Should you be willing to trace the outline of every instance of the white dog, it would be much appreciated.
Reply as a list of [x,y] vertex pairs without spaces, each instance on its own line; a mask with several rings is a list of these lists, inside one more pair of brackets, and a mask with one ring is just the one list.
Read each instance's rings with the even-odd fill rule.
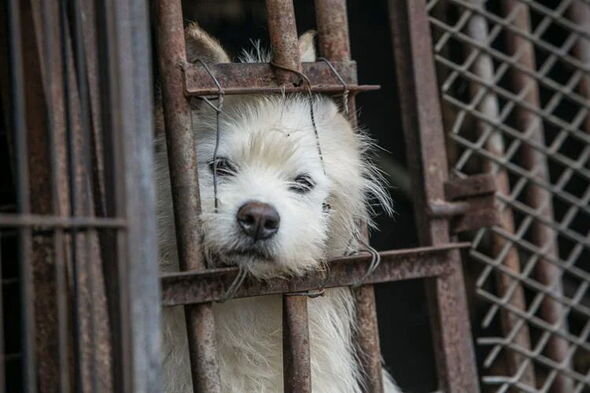
[[[306,95],[279,95],[275,96],[226,96],[219,129],[220,141],[216,162],[214,152],[217,126],[214,110],[203,104],[193,114],[199,163],[202,243],[210,263],[238,265],[258,279],[281,276],[295,276],[311,270],[319,270],[326,259],[343,255],[356,247],[357,223],[363,221],[369,222],[369,201],[376,198],[389,210],[389,198],[380,185],[380,178],[364,155],[371,144],[366,137],[356,132],[331,99],[315,96],[312,100]],[[281,296],[269,296],[235,300],[214,305],[217,343],[223,393],[283,393],[282,358]],[[361,393],[361,371],[352,341],[355,311],[352,295],[348,288],[327,289],[324,296],[308,300],[313,393]],[[164,380],[166,393],[192,393],[184,315],[181,307],[164,309]],[[164,142],[158,141],[157,170],[159,193],[160,243],[162,255],[161,267],[164,272],[177,270],[170,185]],[[188,59],[193,62],[198,58],[211,64],[229,62],[229,58],[219,44],[193,23],[186,30]],[[313,34],[307,33],[300,40],[301,61],[315,61]],[[259,51],[245,56],[245,61],[268,61],[268,56]],[[384,372],[385,393],[398,392],[388,374]],[[217,212],[215,206],[213,171],[217,167]],[[309,113],[312,104],[316,126],[315,130]]]

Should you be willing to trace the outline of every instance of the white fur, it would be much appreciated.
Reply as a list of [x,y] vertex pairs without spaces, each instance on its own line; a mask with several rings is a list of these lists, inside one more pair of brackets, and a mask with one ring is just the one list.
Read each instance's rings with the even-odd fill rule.
[[[202,209],[201,228],[203,246],[209,261],[218,264],[237,264],[259,279],[281,276],[296,276],[308,271],[322,269],[324,260],[342,255],[357,244],[354,240],[357,222],[369,220],[369,200],[375,197],[388,208],[389,200],[380,185],[379,177],[365,157],[369,144],[367,138],[355,131],[330,99],[315,97],[312,102],[304,96],[272,96],[226,97],[221,118],[219,157],[229,158],[237,167],[235,175],[218,177],[218,212],[214,210],[213,177],[208,163],[213,159],[216,125],[214,112],[205,104],[193,112],[193,129],[196,134]],[[279,295],[235,300],[214,305],[217,343],[223,393],[282,393],[282,352],[281,301]],[[323,297],[308,300],[313,393],[361,393],[360,372],[352,339],[354,329],[354,303],[349,288],[328,289]],[[164,309],[164,367],[165,393],[187,393],[192,391],[190,377],[184,314],[181,307]],[[170,184],[164,143],[160,139],[157,150],[158,208],[160,229],[161,267],[164,272],[177,270]],[[274,237],[254,245],[241,233],[236,218],[237,209],[248,201],[259,201],[273,205],[280,215],[280,229]],[[289,189],[296,175],[308,174],[316,185],[309,193],[301,194]],[[311,103],[314,111],[323,160],[318,151],[310,114]],[[385,393],[398,392],[388,374],[384,373]],[[259,254],[235,254],[235,250],[247,250],[255,246]],[[328,213],[321,208],[324,202],[332,207]],[[309,47],[302,48],[309,57]],[[207,38],[207,44],[215,41]]]

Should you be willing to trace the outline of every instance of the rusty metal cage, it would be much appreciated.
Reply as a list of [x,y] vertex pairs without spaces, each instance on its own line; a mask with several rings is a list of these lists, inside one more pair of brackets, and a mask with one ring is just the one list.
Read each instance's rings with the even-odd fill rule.
[[[309,91],[339,97],[350,91],[349,112],[355,116],[355,94],[375,87],[357,83],[356,64],[351,58],[345,0],[314,0],[320,54],[328,61],[300,64],[293,0],[265,0],[273,60],[271,64],[201,64],[186,61],[181,0],[154,0],[151,18],[146,0],[67,1],[3,0],[0,12],[1,143],[0,174],[15,187],[0,187],[0,223],[2,275],[2,305],[15,304],[16,316],[2,310],[3,323],[0,374],[0,391],[51,392],[159,392],[159,306],[185,306],[194,392],[221,393],[211,302],[223,299],[239,271],[233,268],[209,269],[201,250],[197,228],[200,208],[196,154],[190,118],[190,97]],[[357,303],[358,345],[366,392],[382,393],[381,362],[373,284],[419,278],[426,283],[440,393],[477,393],[479,389],[460,251],[467,248],[480,269],[468,263],[468,278],[477,275],[473,287],[485,302],[472,301],[478,339],[486,391],[582,393],[589,390],[588,336],[590,332],[588,245],[590,125],[589,105],[590,3],[586,0],[563,0],[554,5],[544,0],[389,0],[394,58],[420,247],[381,252],[381,264],[366,276],[372,256],[363,254],[331,260],[329,277],[312,273],[294,279],[246,280],[232,297],[283,295],[284,392],[311,393],[309,349],[306,290],[354,285],[363,277],[363,285],[352,289]],[[158,276],[152,177],[152,98],[150,21],[153,25],[172,187],[181,272]],[[456,241],[456,234],[478,229],[471,244]],[[15,369],[8,381],[5,370]]]
[[474,238],[470,255],[479,268],[474,270],[474,290],[482,297],[477,306],[477,339],[485,390],[492,392],[590,392],[590,291],[590,240],[589,236],[590,166],[590,3],[586,1],[505,0],[496,2],[473,0],[429,0],[428,7],[438,78],[453,175],[460,178],[477,173],[494,174],[498,180],[499,224],[491,228],[480,230]]

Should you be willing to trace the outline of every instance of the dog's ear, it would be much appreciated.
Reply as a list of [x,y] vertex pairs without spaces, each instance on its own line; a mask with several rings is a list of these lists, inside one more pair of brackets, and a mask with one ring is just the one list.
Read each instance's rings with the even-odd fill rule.
[[299,37],[299,42],[300,62],[316,62],[316,54],[315,41],[316,31],[312,30],[309,30]]
[[204,31],[197,23],[191,22],[185,29],[185,35],[187,59],[189,62],[193,63],[198,59],[210,64],[221,63],[229,63],[230,59],[228,55],[217,40]]

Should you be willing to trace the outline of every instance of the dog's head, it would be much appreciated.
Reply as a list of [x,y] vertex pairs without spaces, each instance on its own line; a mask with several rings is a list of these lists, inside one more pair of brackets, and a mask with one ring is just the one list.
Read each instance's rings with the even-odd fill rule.
[[[207,105],[200,103],[193,115],[196,136],[202,213],[201,217],[203,245],[209,260],[217,264],[238,264],[259,277],[299,274],[310,269],[317,268],[326,257],[342,254],[353,242],[358,221],[369,221],[367,202],[375,196],[389,208],[389,200],[379,184],[379,177],[364,156],[370,144],[366,137],[355,131],[333,101],[324,97],[303,95],[226,96],[218,130],[215,112]],[[229,57],[217,42],[194,24],[187,29],[187,55],[191,62],[198,58],[210,63],[228,62]],[[303,61],[315,61],[313,34],[305,34],[299,42]],[[214,185],[214,172],[216,179],[216,193]],[[261,57],[250,55],[249,59]]]

